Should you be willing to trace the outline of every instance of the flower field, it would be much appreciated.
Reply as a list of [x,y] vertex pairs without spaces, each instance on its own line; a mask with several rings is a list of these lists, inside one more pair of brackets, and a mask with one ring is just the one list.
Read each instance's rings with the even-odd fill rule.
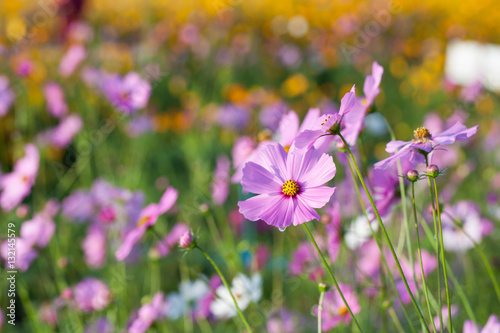
[[359,0],[299,0],[278,2],[237,0],[166,1],[154,0],[15,0],[0,3],[0,332],[185,332],[189,333],[250,332],[288,333],[315,332],[429,332],[500,333],[500,45],[498,4],[492,0],[482,2]]

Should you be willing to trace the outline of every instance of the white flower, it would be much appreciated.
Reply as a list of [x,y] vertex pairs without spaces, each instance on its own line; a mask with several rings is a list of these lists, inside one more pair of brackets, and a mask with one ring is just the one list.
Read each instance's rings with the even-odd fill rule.
[[[357,249],[371,237],[371,231],[368,222],[367,218],[364,216],[359,216],[352,222],[349,228],[346,232],[344,238],[347,246],[351,249]],[[374,231],[378,231],[378,225],[376,221],[370,223]]]
[[200,279],[193,282],[189,281],[184,281],[179,284],[179,293],[170,293],[167,297],[167,307],[166,312],[168,318],[174,320],[179,318],[183,316],[194,308],[198,301],[210,291],[208,286],[206,282]]
[[[242,311],[246,309],[251,302],[258,302],[262,296],[262,277],[257,273],[250,278],[240,272],[233,280],[231,290],[237,302],[239,307]],[[229,292],[225,286],[223,284],[217,288],[216,292],[217,298],[210,304],[210,309],[216,318],[229,318],[237,315],[237,310]]]

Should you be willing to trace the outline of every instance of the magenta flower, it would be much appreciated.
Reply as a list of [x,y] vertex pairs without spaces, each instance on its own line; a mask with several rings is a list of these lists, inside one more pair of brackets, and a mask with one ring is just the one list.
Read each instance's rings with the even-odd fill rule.
[[386,147],[386,151],[394,154],[386,159],[374,164],[375,168],[379,168],[386,169],[391,166],[395,165],[397,160],[401,160],[403,174],[414,168],[414,166],[421,163],[425,163],[425,156],[439,146],[452,144],[456,141],[462,141],[474,136],[477,132],[478,125],[468,128],[459,122],[452,126],[452,127],[437,135],[432,135],[428,129],[424,127],[420,127],[414,131],[414,137],[416,138],[411,141],[402,141],[398,140],[389,142]]
[[95,278],[87,278],[78,283],[74,288],[74,299],[77,307],[82,311],[88,313],[90,312],[102,310],[108,306],[111,300],[112,295],[107,285],[103,282]]
[[7,212],[13,209],[29,194],[37,176],[39,164],[39,154],[37,148],[32,144],[27,144],[25,147],[25,156],[17,161],[12,172],[4,175],[0,178],[0,189],[2,192],[0,195],[0,205],[3,210]]
[[500,322],[497,316],[491,314],[486,324],[482,329],[477,325],[470,320],[466,320],[463,327],[463,333],[499,333],[500,331]]
[[312,130],[308,129],[298,135],[294,143],[297,149],[307,149],[313,146],[320,137],[327,136],[331,136],[326,144],[332,143],[334,137],[341,129],[341,124],[344,117],[347,113],[349,113],[354,106],[356,101],[355,88],[354,84],[351,91],[345,94],[341,101],[341,104],[338,113],[332,114],[325,114],[318,119]]
[[149,82],[141,78],[138,73],[131,72],[122,78],[116,75],[102,75],[104,80],[102,89],[103,88],[105,95],[113,106],[123,113],[130,114],[145,107],[148,103],[151,92],[151,86]]
[[177,198],[178,194],[177,190],[169,186],[162,196],[159,203],[153,203],[145,207],[141,212],[136,227],[129,231],[126,235],[122,244],[115,253],[116,260],[123,261],[130,253],[133,247],[140,239],[148,228],[155,224],[159,216],[168,211],[174,204]]
[[211,185],[211,190],[212,198],[213,202],[217,205],[222,205],[226,200],[229,193],[230,167],[230,160],[224,155],[220,155],[217,159],[216,167]]
[[69,48],[63,56],[59,65],[59,74],[63,77],[67,77],[71,75],[82,61],[86,58],[86,51],[83,45],[74,45]]
[[159,292],[154,295],[150,304],[146,304],[142,305],[137,314],[137,318],[133,320],[128,330],[129,333],[142,333],[146,332],[156,319],[158,319],[162,314],[162,310],[165,303],[163,292]]
[[44,93],[47,104],[47,107],[51,115],[57,118],[61,117],[67,114],[68,110],[68,107],[65,100],[64,93],[62,87],[58,84],[53,82],[49,82],[44,87]]
[[[322,316],[323,320],[322,325],[322,331],[330,331],[341,323],[349,324],[351,320],[351,316],[340,295],[337,290],[330,290],[325,293],[323,304]],[[361,310],[358,299],[354,291],[350,286],[339,283],[340,290],[341,290],[354,315],[358,314]],[[318,309],[316,306],[314,312],[318,314]]]
[[262,164],[257,164],[253,162],[248,162],[243,169],[242,185],[245,190],[258,195],[247,200],[238,202],[240,212],[248,219],[252,221],[263,220],[268,224],[283,229],[291,225],[297,225],[315,219],[319,220],[319,214],[313,209],[323,207],[330,199],[336,188],[331,188],[323,185],[335,176],[336,170],[332,157],[326,154],[320,154],[314,147],[301,154],[287,154],[282,146],[277,143],[271,143],[263,149],[261,156]]
[[8,111],[10,107],[14,101],[14,96],[15,98],[13,91],[10,89],[9,84],[9,79],[5,76],[1,76],[0,74],[0,117],[3,117]]

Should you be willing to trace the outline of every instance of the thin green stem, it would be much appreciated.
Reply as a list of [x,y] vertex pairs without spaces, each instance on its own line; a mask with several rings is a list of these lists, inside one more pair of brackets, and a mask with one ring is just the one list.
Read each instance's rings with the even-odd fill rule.
[[318,327],[317,329],[318,333],[321,333],[322,331],[322,312],[323,308],[322,305],[325,292],[321,290],[318,305]]
[[253,331],[243,314],[239,307],[239,306],[232,292],[230,287],[227,282],[224,276],[217,265],[216,264],[208,254],[208,253],[203,250],[202,248],[197,245],[196,248],[200,250],[209,261],[216,271],[227,289],[234,303],[238,313],[244,324],[250,333],[253,333]]
[[435,195],[436,204],[438,220],[439,224],[439,229],[441,253],[441,258],[443,266],[443,270],[445,285],[447,301],[448,312],[449,326],[450,333],[454,332],[453,331],[452,323],[451,308],[449,288],[448,282],[447,269],[445,262],[444,243],[443,239],[442,224],[440,208],[438,193],[437,186],[435,178],[433,178],[433,182]]
[[426,323],[422,313],[409,286],[406,278],[403,271],[400,263],[386,229],[378,211],[371,195],[367,187],[363,177],[360,172],[354,157],[347,143],[341,134],[339,132],[339,136],[343,142],[349,154],[354,166],[357,173],[359,179],[364,189],[371,204],[380,226],[382,230],[387,241],[399,271],[408,293],[418,313],[424,327],[426,331],[430,333],[430,331]]
[[340,288],[336,279],[323,254],[309,230],[306,224],[307,223],[302,223],[303,226],[310,239],[317,251],[335,286],[335,287],[342,299],[352,318],[359,331],[362,332],[362,330],[356,318],[351,309]]
[[433,319],[432,313],[429,300],[428,289],[426,284],[425,273],[423,267],[422,255],[421,248],[420,238],[419,234],[418,223],[416,207],[415,198],[414,181],[411,185],[412,197],[413,211],[415,226],[417,242],[418,252],[420,264],[420,267],[422,278],[424,293],[427,305],[429,317],[432,324],[435,332],[437,332]]
[[[397,289],[393,275],[392,275],[385,258],[384,253],[379,235],[376,234],[370,222],[366,208],[361,196],[360,190],[357,181],[351,162],[348,157],[347,161],[353,178],[354,185],[362,209],[365,214],[372,236],[376,242],[380,252],[381,259],[395,293],[396,296],[401,304],[403,304],[401,297]],[[405,307],[403,305],[401,308],[412,330],[412,332],[416,332],[412,321]],[[385,289],[385,279],[382,278],[383,286]]]

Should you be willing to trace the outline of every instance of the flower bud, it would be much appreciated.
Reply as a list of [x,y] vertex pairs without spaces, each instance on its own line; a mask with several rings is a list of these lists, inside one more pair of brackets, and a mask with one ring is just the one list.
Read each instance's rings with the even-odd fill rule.
[[330,288],[330,286],[328,284],[324,283],[319,283],[318,286],[319,291],[321,292],[325,292],[329,290]]
[[346,147],[343,141],[338,141],[336,144],[337,150],[341,152],[344,152],[346,149]]
[[188,249],[193,248],[195,245],[195,241],[193,236],[190,231],[185,231],[181,236],[179,240],[179,244],[181,248]]
[[429,177],[436,178],[439,174],[439,168],[434,164],[427,166],[426,172]]
[[416,182],[418,180],[419,176],[419,174],[417,170],[409,170],[406,177],[410,182]]
[[206,216],[210,213],[210,209],[211,209],[209,204],[208,203],[204,203],[199,206],[199,208],[200,212],[204,215]]

